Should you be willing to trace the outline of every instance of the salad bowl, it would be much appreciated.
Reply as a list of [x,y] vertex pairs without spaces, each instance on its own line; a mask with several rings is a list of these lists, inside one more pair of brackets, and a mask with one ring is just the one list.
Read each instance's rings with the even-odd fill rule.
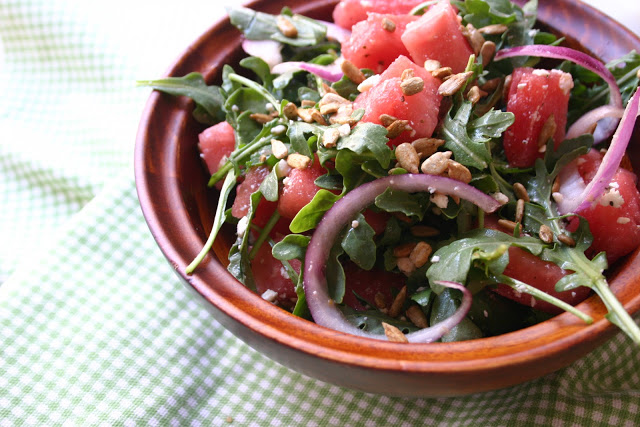
[[[140,122],[135,151],[135,173],[137,190],[143,213],[154,238],[178,276],[200,297],[215,319],[250,346],[285,366],[312,377],[341,386],[368,392],[407,396],[446,396],[461,395],[507,387],[537,378],[567,366],[603,343],[619,330],[605,319],[606,309],[596,295],[577,305],[579,309],[595,320],[590,326],[567,312],[528,328],[498,336],[454,343],[404,344],[375,340],[334,331],[297,317],[263,299],[236,281],[226,269],[227,252],[234,238],[234,230],[223,228],[211,252],[191,275],[184,274],[185,268],[198,255],[211,230],[216,206],[217,191],[207,186],[209,176],[198,156],[198,134],[205,128],[192,118],[193,103],[189,100],[155,92],[150,96]],[[539,0],[538,24],[546,30],[565,37],[564,45],[583,51],[606,62],[623,55],[634,49],[640,52],[640,39],[615,21],[579,1],[561,0]],[[170,68],[168,76],[183,76],[194,71],[202,73],[208,83],[220,82],[223,64],[236,65],[244,55],[241,47],[242,35],[227,19],[216,23],[187,49]],[[612,267],[607,275],[612,290],[628,312],[635,313],[640,309],[640,251],[636,250]],[[284,6],[309,17],[329,20],[336,1],[318,0],[258,0],[247,5],[252,9],[269,13],[279,13]],[[632,140],[628,152],[634,164],[640,156]]]

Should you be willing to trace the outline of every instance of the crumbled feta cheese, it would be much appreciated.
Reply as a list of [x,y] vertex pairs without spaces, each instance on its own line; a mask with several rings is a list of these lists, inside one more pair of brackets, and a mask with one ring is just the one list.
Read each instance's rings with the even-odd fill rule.
[[274,303],[278,297],[278,293],[270,289],[268,289],[260,296],[265,300]]
[[271,130],[270,132],[274,135],[279,135],[285,132],[286,131],[286,127],[284,125],[280,124],[281,125],[274,126]]
[[272,103],[269,102],[265,104],[265,107],[268,112],[271,112],[275,111],[275,108]]
[[509,202],[509,197],[504,194],[500,192],[490,194],[491,198],[492,197],[496,200],[501,204],[505,204]]
[[616,208],[621,207],[624,203],[624,199],[617,189],[613,188],[610,188],[601,196],[600,201],[601,206],[610,206]]
[[359,226],[359,222],[357,220],[353,220],[351,223],[351,227],[355,229],[356,228]]
[[432,263],[436,263],[440,261],[440,256],[434,255],[431,259],[431,261]]
[[292,168],[290,167],[285,159],[281,159],[275,166],[276,170],[276,175],[278,178],[282,178],[287,176],[291,170]]
[[271,146],[272,154],[278,159],[284,159],[288,154],[288,150],[286,146],[282,141],[275,139],[271,139]]
[[234,104],[235,105],[232,105],[231,109],[233,112],[237,112],[239,111],[239,107],[238,106]]
[[563,201],[563,197],[565,197],[559,192],[554,192],[553,194],[552,192],[552,197],[556,203],[560,203]]
[[549,71],[544,69],[535,69],[532,73],[532,74],[537,76],[546,77],[550,75]]
[[372,88],[375,85],[380,81],[381,77],[381,76],[377,74],[369,77],[359,84],[357,88],[359,92],[365,92]]
[[341,136],[347,136],[349,135],[351,131],[351,126],[350,128],[349,124],[345,123],[345,124],[339,126],[338,129],[339,132]]
[[249,223],[249,220],[247,216],[243,216],[239,221],[237,225],[237,229],[236,233],[239,238],[243,237],[245,233]]

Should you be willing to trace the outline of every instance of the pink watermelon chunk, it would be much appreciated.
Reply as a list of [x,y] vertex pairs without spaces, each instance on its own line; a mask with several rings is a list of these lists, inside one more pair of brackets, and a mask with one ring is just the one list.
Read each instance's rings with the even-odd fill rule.
[[387,13],[400,15],[407,14],[412,9],[423,2],[422,0],[341,0],[336,6],[333,12],[333,19],[336,24],[346,29],[352,29],[352,26],[359,22],[367,19],[367,13],[372,12],[383,14]]
[[558,70],[535,70],[531,68],[517,68],[512,74],[512,79],[507,98],[507,110],[515,115],[515,123],[505,132],[503,140],[505,154],[510,165],[516,167],[528,167],[533,165],[536,159],[543,156],[538,145],[538,138],[546,121],[553,115],[556,126],[556,130],[553,138],[556,146],[564,139],[570,90],[574,86],[571,75]]
[[235,145],[235,140],[234,131],[231,125],[225,121],[223,121],[206,129],[199,134],[199,147],[202,157],[205,162],[211,175],[217,171],[234,149]]
[[[400,55],[409,56],[409,53],[402,42],[401,37],[408,23],[415,21],[419,17],[408,15],[393,15],[373,13],[369,13],[369,17],[353,26],[351,37],[342,44],[342,53],[345,59],[349,60],[359,68],[367,68],[372,70],[376,73],[381,73]],[[394,23],[395,28],[391,31],[384,28],[384,21]]]
[[[397,137],[389,141],[389,146],[395,146],[401,143],[424,137],[430,137],[437,126],[438,120],[438,113],[442,97],[437,91],[441,82],[433,76],[422,67],[417,65],[405,56],[399,56],[381,75],[380,81],[367,91],[359,94],[354,103],[354,109],[364,108],[365,113],[361,121],[381,124],[380,118],[381,114],[388,114],[400,120],[408,120],[412,130],[404,131]],[[407,69],[412,69],[415,76],[424,79],[424,90],[414,95],[408,96],[404,95],[400,86],[402,73]]]
[[315,185],[315,180],[326,172],[316,156],[313,164],[304,169],[292,169],[284,180],[278,202],[278,210],[282,218],[293,219],[300,210],[311,201],[320,188]]
[[463,72],[473,51],[460,29],[460,19],[448,0],[443,0],[429,8],[425,14],[416,21],[408,24],[402,38],[403,42],[415,63],[422,64],[427,60],[431,59],[439,61],[443,67],[451,67],[454,73]]

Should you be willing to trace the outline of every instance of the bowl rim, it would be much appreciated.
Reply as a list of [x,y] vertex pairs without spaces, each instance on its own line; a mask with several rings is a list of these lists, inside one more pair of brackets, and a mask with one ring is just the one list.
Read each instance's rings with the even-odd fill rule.
[[[587,326],[567,312],[544,322],[521,330],[498,336],[454,343],[402,344],[355,336],[328,329],[309,321],[298,318],[266,301],[237,282],[218,261],[208,256],[200,269],[190,276],[184,275],[184,269],[193,257],[193,253],[180,253],[175,247],[169,234],[167,215],[179,215],[174,221],[186,219],[178,211],[186,208],[181,198],[179,177],[171,177],[165,192],[168,198],[178,203],[172,209],[159,212],[151,207],[155,192],[144,159],[149,142],[145,131],[153,124],[153,113],[163,98],[154,91],[150,96],[144,109],[136,138],[135,157],[135,173],[136,187],[145,220],[164,255],[182,279],[216,309],[248,329],[296,352],[301,352],[336,363],[379,370],[445,374],[452,369],[462,372],[473,372],[479,369],[492,371],[507,366],[524,366],[561,355],[565,366],[594,348],[616,332],[616,328],[604,318],[605,308],[595,295],[576,306],[594,317],[594,324]],[[640,308],[640,293],[632,295],[629,285],[638,282],[628,267],[640,263],[640,253],[637,249],[616,270],[610,282],[615,293],[624,300],[624,307],[634,314]],[[230,23],[226,17],[217,22],[190,45],[187,49],[168,69],[165,75],[175,75],[202,46]],[[591,19],[596,19],[623,32],[640,47],[640,38],[603,13],[579,1],[558,0],[579,7]],[[201,231],[194,230],[182,239],[192,239],[196,254],[204,242]],[[311,0],[293,10],[300,13],[334,1]],[[177,120],[186,120],[189,102],[177,102]],[[256,0],[246,5],[257,10],[269,10],[269,0]],[[577,357],[567,354],[570,348],[580,349]],[[540,1],[540,7],[550,7],[546,1]],[[549,342],[548,337],[558,338]]]

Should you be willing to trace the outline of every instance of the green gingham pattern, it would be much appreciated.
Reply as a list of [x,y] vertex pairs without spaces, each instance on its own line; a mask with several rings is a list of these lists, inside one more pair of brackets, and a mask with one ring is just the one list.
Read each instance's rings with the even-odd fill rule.
[[[459,398],[419,399],[385,397],[347,390],[300,375],[260,355],[221,327],[181,282],[159,252],[139,211],[130,163],[136,125],[148,92],[133,87],[133,80],[158,76],[184,46],[201,33],[222,10],[212,1],[184,1],[190,7],[155,10],[159,2],[128,0],[83,5],[94,2],[0,0],[0,190],[0,407],[0,426],[33,425],[150,425],[154,426],[211,425],[411,426],[416,425],[596,425],[640,426],[640,354],[622,334],[571,366],[547,377],[508,389]],[[184,24],[169,35],[173,20]]]

